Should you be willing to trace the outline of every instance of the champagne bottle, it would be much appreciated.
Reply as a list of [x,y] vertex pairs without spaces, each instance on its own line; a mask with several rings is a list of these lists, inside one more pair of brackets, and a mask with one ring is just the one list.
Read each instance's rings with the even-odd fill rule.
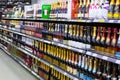
[[93,28],[92,40],[93,43],[97,42],[95,41],[96,37],[96,33],[97,27],[95,25]]
[[119,29],[119,33],[118,31],[119,34],[117,44],[118,47],[120,47],[120,27]]
[[101,36],[101,27],[98,27],[97,34],[96,41],[99,45],[100,42]]
[[106,32],[106,28],[104,27],[102,27],[102,32],[103,30],[101,38],[101,44],[104,45],[105,45],[105,40],[106,34],[105,36]]
[[114,48],[116,46],[117,40],[117,28],[113,28],[113,35],[111,44]]
[[108,19],[113,19],[114,10],[115,6],[115,0],[111,0],[108,12]]
[[114,19],[120,19],[120,0],[116,0],[116,2],[114,12]]
[[108,30],[106,41],[106,45],[110,46],[108,45],[110,45],[111,37],[111,28],[110,27],[106,30]]

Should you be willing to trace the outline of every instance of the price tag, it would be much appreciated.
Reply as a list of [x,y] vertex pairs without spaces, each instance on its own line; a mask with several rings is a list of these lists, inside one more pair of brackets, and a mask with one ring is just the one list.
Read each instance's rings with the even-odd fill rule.
[[65,73],[64,71],[64,75],[67,75],[66,71]]
[[109,20],[110,23],[113,23],[115,21],[113,20]]
[[118,20],[118,23],[120,23],[120,20]]
[[52,68],[54,68],[54,66],[52,65],[49,66]]
[[71,49],[73,47],[69,46],[68,45],[68,49]]
[[87,22],[91,22],[91,20],[87,20]]
[[86,54],[89,55],[93,54],[92,53],[88,51]]
[[120,60],[116,60],[116,62],[114,63],[120,64]]
[[103,56],[102,59],[107,60],[109,58],[107,56]]
[[98,22],[98,20],[96,19],[94,20],[92,21],[94,22]]
[[74,80],[78,80],[80,79],[74,78]]
[[97,54],[94,53],[93,56],[96,57],[97,57]]
[[79,48],[78,52],[83,53],[83,50],[80,50]]
[[105,22],[105,20],[103,19],[101,19],[97,22]]
[[83,22],[83,20],[78,20],[78,22]]
[[40,78],[40,76],[36,75],[37,78]]

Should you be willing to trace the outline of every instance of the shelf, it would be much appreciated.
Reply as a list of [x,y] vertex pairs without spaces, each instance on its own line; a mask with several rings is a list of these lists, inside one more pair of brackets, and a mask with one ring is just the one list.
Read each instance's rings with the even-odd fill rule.
[[108,27],[115,25],[113,26],[119,27],[120,23],[120,20],[108,20],[100,19],[86,20],[75,20],[61,19],[39,19],[35,18],[37,19],[33,18],[4,18],[1,20],[12,20],[23,21],[27,21],[40,22],[46,22],[57,23],[70,24],[75,24],[79,25],[77,24],[82,25],[95,26],[107,26],[105,27],[109,26]]
[[52,41],[50,41],[38,38],[24,34],[24,33],[17,32],[12,30],[1,28],[0,29],[12,32],[13,33],[21,35],[32,39],[40,41],[46,43],[58,46],[64,48],[74,51],[80,53],[84,54],[98,58],[104,60],[108,61],[113,63],[120,64],[120,59],[112,57],[110,57],[106,55],[101,54],[94,51],[87,50],[83,49],[77,48],[70,46],[60,43]]
[[1,40],[3,40],[12,46],[13,46],[19,50],[30,56],[35,58],[36,59],[49,66],[52,68],[53,68],[59,72],[69,77],[74,80],[81,80],[79,78],[73,75],[66,71],[65,71],[58,67],[52,64],[51,64],[48,62],[44,60],[37,57],[30,52],[23,49],[14,45],[8,41],[0,37]]
[[40,80],[45,80],[43,78],[38,75],[33,71],[29,68],[23,63],[21,62],[23,61],[21,61],[17,58],[12,55],[5,49],[4,50],[4,46],[1,46],[0,48],[8,55],[17,62],[26,69],[32,74],[38,78]]

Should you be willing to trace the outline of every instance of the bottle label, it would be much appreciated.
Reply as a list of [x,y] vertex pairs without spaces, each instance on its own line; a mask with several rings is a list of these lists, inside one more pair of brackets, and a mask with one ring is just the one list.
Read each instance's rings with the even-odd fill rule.
[[108,18],[112,18],[113,17],[114,9],[114,5],[110,5],[109,11],[108,14]]

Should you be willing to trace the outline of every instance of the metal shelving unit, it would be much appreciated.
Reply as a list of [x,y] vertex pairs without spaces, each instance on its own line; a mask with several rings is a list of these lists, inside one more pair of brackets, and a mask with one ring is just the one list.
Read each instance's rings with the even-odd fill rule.
[[21,61],[17,58],[9,53],[4,47],[1,43],[1,45],[0,48],[8,55],[18,63],[26,69],[32,74],[40,80],[45,80],[37,74],[28,67]]
[[94,51],[88,50],[77,48],[64,44],[52,41],[42,39],[32,36],[22,33],[21,33],[17,31],[12,30],[3,28],[0,27],[0,29],[4,30],[17,34],[30,38],[36,40],[46,43],[58,46],[64,48],[72,50],[80,53],[88,55],[94,57],[108,61],[113,63],[120,64],[120,59],[112,57],[102,54],[101,55],[99,51],[99,53]]
[[36,59],[49,66],[52,68],[53,68],[59,72],[62,73],[67,76],[74,80],[81,80],[79,78],[75,76],[70,73],[69,73],[66,71],[65,71],[58,67],[53,64],[50,63],[42,59],[41,59],[34,55],[30,52],[26,50],[25,50],[22,48],[18,47],[6,40],[0,37],[0,39],[6,42],[12,46],[13,46],[17,49],[32,57]]

